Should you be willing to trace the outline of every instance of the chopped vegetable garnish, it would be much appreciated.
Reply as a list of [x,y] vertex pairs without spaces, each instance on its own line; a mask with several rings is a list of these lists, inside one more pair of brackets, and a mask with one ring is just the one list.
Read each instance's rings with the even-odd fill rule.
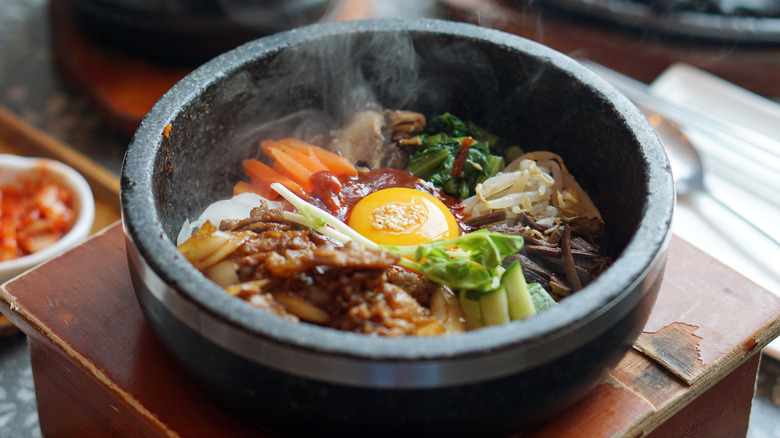
[[297,139],[288,137],[277,141],[279,143],[297,150],[315,158],[331,172],[337,176],[353,176],[357,175],[357,168],[345,158],[339,155]]
[[502,269],[501,262],[505,257],[516,254],[523,246],[523,237],[483,231],[466,234],[453,239],[441,240],[413,246],[397,246],[379,245],[361,235],[327,212],[301,199],[282,185],[274,182],[271,187],[298,209],[298,213],[284,212],[286,219],[309,227],[342,243],[354,241],[368,248],[388,251],[402,256],[413,255],[416,262],[403,257],[398,261],[400,265],[409,269],[420,272],[433,281],[451,287],[456,290],[470,290],[485,293],[495,290],[500,286]]
[[299,184],[283,175],[280,174],[270,167],[256,159],[247,159],[243,161],[244,173],[248,175],[251,181],[247,187],[247,182],[240,182],[234,189],[234,194],[252,191],[268,199],[274,199],[278,197],[278,193],[270,188],[272,183],[277,182],[283,185],[300,196],[306,196],[306,193]]
[[340,129],[317,133],[315,139],[330,150],[290,137],[263,140],[258,144],[265,156],[242,161],[246,179],[233,185],[234,197],[210,205],[193,226],[186,221],[179,235],[180,251],[210,279],[236,297],[290,321],[304,321],[341,330],[390,336],[456,333],[528,318],[583,288],[612,263],[600,250],[597,239],[604,231],[604,223],[594,203],[564,166],[563,158],[550,151],[524,152],[521,146],[511,146],[471,122],[447,113],[427,119],[421,112],[365,110],[358,113]]
[[278,141],[270,140],[264,140],[259,143],[262,149],[272,162],[270,166],[256,159],[247,159],[243,161],[244,173],[249,177],[250,181],[239,181],[234,187],[234,194],[253,192],[267,199],[274,199],[278,197],[278,193],[270,188],[270,183],[279,182],[299,196],[308,198],[313,189],[312,177],[319,172],[329,172],[338,177],[358,175],[356,168],[345,158],[321,148],[293,138],[285,138]]
[[425,133],[419,135],[420,145],[410,157],[407,170],[420,178],[429,180],[449,194],[464,199],[474,194],[474,187],[503,169],[504,165],[503,156],[491,154],[491,147],[496,146],[497,138],[474,125],[465,123],[449,112],[432,119]]

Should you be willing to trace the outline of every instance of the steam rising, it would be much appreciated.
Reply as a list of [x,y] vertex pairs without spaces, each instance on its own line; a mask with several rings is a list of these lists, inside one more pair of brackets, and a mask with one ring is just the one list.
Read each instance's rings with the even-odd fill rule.
[[440,41],[432,45],[415,42],[409,34],[397,32],[371,32],[358,35],[318,38],[293,47],[287,47],[262,64],[234,74],[221,88],[214,104],[232,106],[244,130],[230,133],[235,144],[256,144],[260,139],[293,136],[306,140],[344,125],[353,115],[371,105],[392,109],[411,109],[430,114],[450,110],[451,95],[464,75],[476,77],[471,83],[494,87],[496,81],[486,55],[464,42],[442,45]]

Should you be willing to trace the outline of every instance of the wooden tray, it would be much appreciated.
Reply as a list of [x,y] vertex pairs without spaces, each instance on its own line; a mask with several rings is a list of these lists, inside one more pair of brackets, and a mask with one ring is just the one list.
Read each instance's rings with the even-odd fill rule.
[[[37,129],[16,116],[4,107],[0,106],[0,153],[34,157],[41,157],[53,159],[63,162],[76,170],[87,180],[91,187],[95,201],[95,218],[91,233],[101,230],[121,219],[119,193],[119,177],[72,148]],[[5,316],[0,315],[0,336],[16,333],[16,329]]]
[[[156,340],[140,309],[129,277],[122,228],[118,223],[69,252],[5,284],[0,291],[0,309],[28,335],[41,425],[44,436],[232,436],[271,437],[223,408],[192,381],[166,349]],[[660,295],[648,322],[634,348],[588,397],[549,424],[523,438],[640,437],[662,438],[672,436],[732,438],[746,435],[760,349],[780,333],[780,299],[681,239],[674,236]],[[92,268],[85,273],[80,268],[88,264]],[[326,437],[336,431],[322,431]]]

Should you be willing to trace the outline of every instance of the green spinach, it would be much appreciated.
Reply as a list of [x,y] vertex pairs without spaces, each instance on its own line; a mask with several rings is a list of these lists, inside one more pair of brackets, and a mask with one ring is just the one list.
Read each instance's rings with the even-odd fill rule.
[[419,146],[410,157],[407,170],[419,178],[428,180],[448,194],[463,199],[473,195],[476,185],[504,169],[505,162],[503,156],[492,154],[491,149],[500,150],[500,142],[497,137],[470,122],[465,122],[451,113],[445,113],[431,119],[425,132],[419,135]]

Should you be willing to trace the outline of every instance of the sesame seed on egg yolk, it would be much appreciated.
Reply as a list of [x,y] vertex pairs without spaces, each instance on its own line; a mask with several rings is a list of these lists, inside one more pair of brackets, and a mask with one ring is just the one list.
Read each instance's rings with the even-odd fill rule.
[[442,202],[431,195],[411,188],[388,188],[371,193],[355,205],[348,221],[349,226],[367,238],[379,244],[402,246],[419,244],[437,240],[455,238],[460,234],[459,226],[453,214]]

